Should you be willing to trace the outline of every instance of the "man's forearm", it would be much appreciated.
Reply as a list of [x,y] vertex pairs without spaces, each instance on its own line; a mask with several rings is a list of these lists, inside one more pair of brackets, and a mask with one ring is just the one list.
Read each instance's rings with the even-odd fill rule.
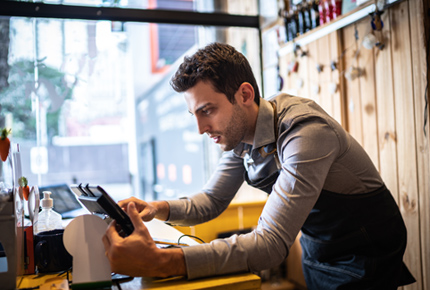
[[160,261],[162,261],[161,266],[162,266],[159,270],[159,275],[155,275],[160,277],[179,276],[187,276],[185,261],[184,254],[181,248],[173,248],[171,249],[162,249],[161,254]]
[[155,218],[165,221],[168,220],[170,212],[170,208],[168,203],[166,202],[168,201],[154,201],[150,203],[153,206],[157,209],[157,211],[155,215]]

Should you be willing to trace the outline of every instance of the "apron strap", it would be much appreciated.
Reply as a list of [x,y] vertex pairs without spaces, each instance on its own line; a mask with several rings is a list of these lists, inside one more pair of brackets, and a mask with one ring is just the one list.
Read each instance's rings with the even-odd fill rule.
[[274,116],[274,124],[275,144],[274,148],[269,152],[266,152],[264,147],[259,148],[259,152],[262,157],[265,158],[270,155],[273,154],[275,159],[278,170],[280,170],[282,167],[281,163],[279,159],[279,154],[278,156],[277,149],[278,131],[278,118],[276,105],[275,103],[270,101],[271,106],[272,105]]

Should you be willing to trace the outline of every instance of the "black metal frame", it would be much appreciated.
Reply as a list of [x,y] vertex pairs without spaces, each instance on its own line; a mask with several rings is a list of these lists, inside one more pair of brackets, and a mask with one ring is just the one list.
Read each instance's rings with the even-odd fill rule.
[[221,13],[204,13],[188,11],[180,11],[152,9],[137,9],[110,7],[96,7],[80,6],[64,5],[27,2],[9,1],[0,1],[0,15],[5,16],[33,17],[46,18],[69,19],[98,20],[122,21],[127,22],[145,22],[156,23],[179,24],[196,25],[219,26],[230,26],[256,28],[260,28],[258,16],[250,16],[236,15]]

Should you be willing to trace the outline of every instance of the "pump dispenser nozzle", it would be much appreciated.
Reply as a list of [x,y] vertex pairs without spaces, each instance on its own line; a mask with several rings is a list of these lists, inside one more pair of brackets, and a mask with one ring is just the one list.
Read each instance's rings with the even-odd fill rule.
[[43,191],[44,196],[42,200],[41,199],[41,204],[42,208],[52,208],[53,206],[53,199],[51,197],[51,192],[49,191]]

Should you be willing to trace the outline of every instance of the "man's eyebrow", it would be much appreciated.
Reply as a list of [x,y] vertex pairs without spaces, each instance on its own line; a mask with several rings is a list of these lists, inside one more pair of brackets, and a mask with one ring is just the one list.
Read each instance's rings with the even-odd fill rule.
[[197,114],[197,113],[201,111],[206,107],[212,104],[210,103],[206,103],[200,106],[196,109],[194,114],[190,111],[187,111],[192,115]]

